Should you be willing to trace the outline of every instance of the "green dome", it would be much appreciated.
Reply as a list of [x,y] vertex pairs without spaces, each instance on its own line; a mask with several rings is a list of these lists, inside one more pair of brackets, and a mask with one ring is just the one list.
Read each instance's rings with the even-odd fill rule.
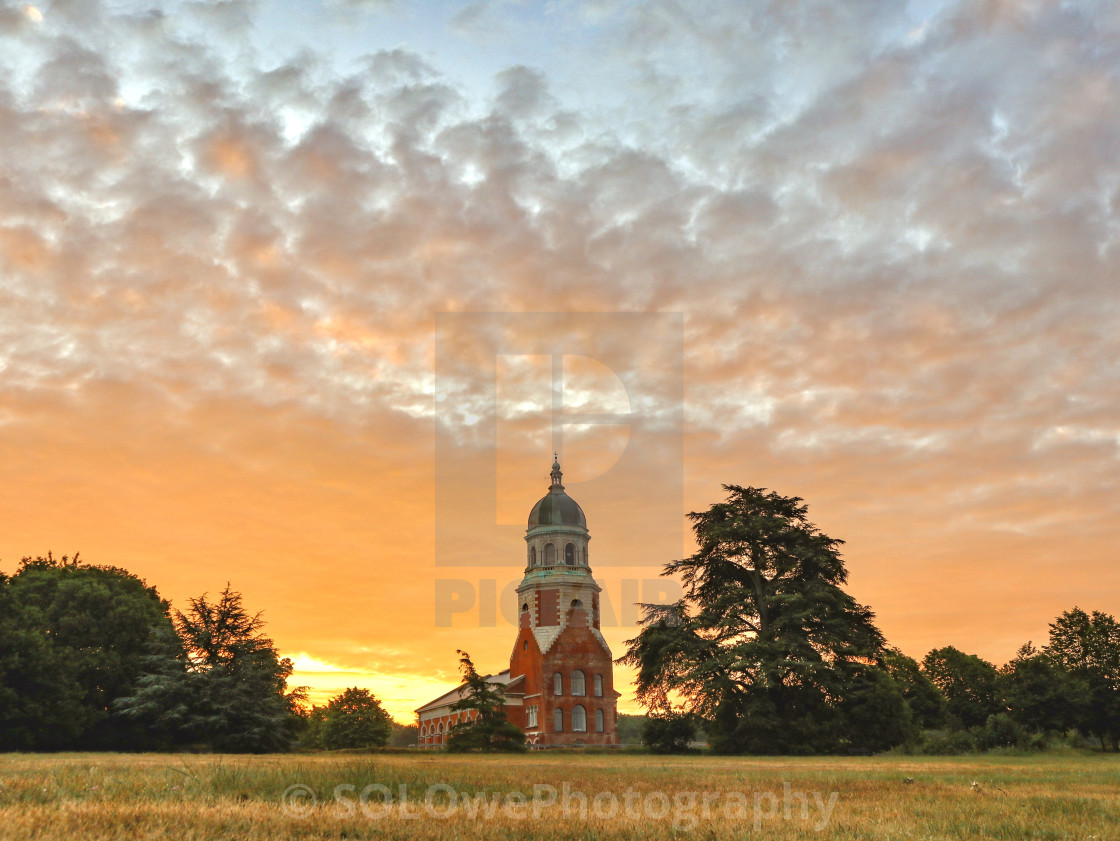
[[552,483],[548,494],[538,501],[531,511],[528,520],[528,529],[540,526],[575,526],[586,530],[586,519],[584,513],[578,503],[565,493],[561,480],[562,475],[558,461],[553,463],[552,476]]
[[536,503],[528,518],[528,525],[530,529],[538,526],[557,525],[577,526],[586,529],[586,519],[584,513],[578,504],[562,490],[558,492],[551,492]]

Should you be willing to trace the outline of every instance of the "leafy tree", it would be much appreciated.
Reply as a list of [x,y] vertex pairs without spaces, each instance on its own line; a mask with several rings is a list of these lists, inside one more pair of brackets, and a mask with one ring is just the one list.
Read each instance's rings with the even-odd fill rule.
[[1028,735],[1026,730],[1009,714],[1005,712],[990,715],[983,727],[974,727],[969,730],[976,741],[977,747],[982,750],[989,750],[993,748],[1007,747],[1022,748],[1028,746]]
[[322,745],[328,749],[378,747],[386,745],[392,732],[392,720],[379,701],[366,689],[354,687],[329,700],[324,713],[321,734]]
[[879,752],[900,744],[916,742],[920,737],[920,729],[915,722],[911,707],[905,699],[903,686],[892,678],[886,669],[876,664],[853,668],[853,677],[840,703],[845,727],[842,747]]
[[300,740],[303,745],[319,748],[325,748],[323,733],[326,719],[326,706],[313,705],[309,708],[300,709],[299,713],[301,720],[297,729],[300,733]]
[[56,559],[50,553],[45,557],[23,558],[15,576],[0,578],[0,627],[0,697],[7,695],[8,701],[0,705],[0,744],[33,749],[80,748],[127,750],[154,746],[145,731],[135,723],[112,713],[115,702],[133,691],[145,669],[146,659],[153,647],[175,639],[168,603],[136,576],[116,567],[88,565],[77,557]]
[[0,750],[32,750],[64,747],[77,739],[89,724],[90,712],[82,703],[83,693],[63,652],[55,651],[49,636],[41,630],[31,627],[20,604],[13,598],[9,586],[10,578],[0,573]]
[[647,717],[641,731],[641,742],[655,753],[683,753],[687,751],[696,731],[695,717],[686,713],[668,712]]
[[1033,732],[1057,731],[1064,732],[1076,727],[1083,722],[1089,707],[1089,686],[1085,677],[1072,675],[1055,657],[1038,650],[1029,642],[1020,648],[1015,658],[999,669],[1001,691],[1011,718],[1019,725]]
[[1094,610],[1091,615],[1076,607],[1059,616],[1050,626],[1050,641],[1043,651],[1076,678],[1084,681],[1088,691],[1087,704],[1078,723],[1079,729],[1088,734],[1097,735],[1106,750],[1117,750],[1120,737],[1120,624],[1110,615]]
[[993,664],[974,655],[966,654],[951,646],[931,650],[924,659],[922,665],[923,672],[946,697],[948,713],[958,725],[965,728],[984,725],[989,716],[1002,712],[999,695],[997,670]]
[[946,699],[938,688],[921,669],[917,661],[906,655],[896,648],[891,648],[884,652],[880,659],[880,663],[900,687],[913,716],[914,723],[921,728],[931,729],[943,726],[946,715]]
[[667,563],[662,574],[682,576],[684,598],[672,605],[644,605],[640,632],[619,662],[637,667],[637,697],[650,711],[662,713],[677,708],[703,718],[713,749],[723,752],[813,752],[840,749],[847,739],[849,706],[842,703],[885,644],[870,612],[841,589],[848,576],[838,549],[842,542],[824,535],[807,518],[802,500],[755,488],[726,485],[727,501],[690,515],[699,548],[691,557]]
[[477,672],[468,654],[459,649],[461,671],[463,675],[465,690],[464,696],[451,707],[452,711],[467,712],[473,711],[473,715],[450,729],[447,746],[450,751],[461,752],[476,750],[486,751],[522,751],[526,749],[525,736],[521,729],[508,720],[505,710],[505,701],[501,690]]
[[280,658],[272,640],[261,633],[264,623],[259,614],[249,615],[243,606],[241,595],[231,590],[228,584],[216,602],[209,601],[205,595],[191,600],[187,612],[175,611],[174,622],[183,646],[177,658],[159,654],[149,659],[149,671],[135,694],[121,701],[121,711],[134,719],[147,722],[175,742],[205,742],[214,750],[236,752],[286,751],[300,722],[298,710],[305,697],[302,688],[288,691],[286,684],[293,668],[289,658]]

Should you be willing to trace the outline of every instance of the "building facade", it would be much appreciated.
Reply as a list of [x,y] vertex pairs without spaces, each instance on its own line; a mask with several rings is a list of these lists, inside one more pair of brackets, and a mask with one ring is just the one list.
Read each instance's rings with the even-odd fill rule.
[[[508,670],[486,678],[503,689],[508,717],[523,730],[531,747],[617,745],[617,692],[613,685],[613,657],[600,629],[600,587],[594,582],[589,561],[589,532],[583,510],[564,490],[560,464],[553,462],[549,491],[530,511],[526,536],[526,567],[518,590],[519,626]],[[451,711],[451,706],[463,696],[462,686],[418,708],[419,746],[434,748],[445,744],[448,729],[470,713]]]

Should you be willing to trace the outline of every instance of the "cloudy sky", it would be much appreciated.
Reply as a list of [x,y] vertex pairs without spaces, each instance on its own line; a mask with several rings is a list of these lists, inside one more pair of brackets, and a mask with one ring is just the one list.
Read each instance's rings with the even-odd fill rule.
[[[594,567],[618,616],[606,633],[617,655],[633,632],[631,603],[653,593],[660,565],[690,550],[683,514],[721,499],[721,483],[761,486],[806,499],[813,521],[844,544],[853,595],[872,606],[888,639],[915,657],[947,643],[1001,662],[1070,606],[1120,612],[1120,8],[1102,0],[912,0],[405,2],[401,0],[49,0],[0,6],[0,569],[49,550],[131,569],[176,603],[233,584],[320,697],[356,683],[373,689],[400,719],[453,681],[458,646],[488,672],[502,669],[514,634],[493,602],[521,574],[523,517],[546,488],[553,447],[562,449],[569,490],[588,512]],[[623,709],[635,709],[622,671]]]

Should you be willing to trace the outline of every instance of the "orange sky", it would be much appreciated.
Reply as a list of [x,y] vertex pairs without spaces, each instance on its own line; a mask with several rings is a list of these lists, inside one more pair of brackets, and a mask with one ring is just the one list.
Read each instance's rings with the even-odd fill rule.
[[[1053,4],[866,4],[820,16],[809,1],[730,16],[724,5],[583,3],[520,14],[482,3],[468,16],[431,3],[428,23],[402,4],[326,2],[299,27],[274,3],[163,4],[157,21],[146,3],[51,2],[31,6],[0,2],[0,569],[46,550],[131,569],[176,603],[229,584],[241,591],[319,701],[349,685],[368,686],[400,720],[455,679],[458,647],[489,672],[504,667],[515,632],[485,600],[521,575],[523,518],[547,486],[553,436],[552,353],[563,376],[562,413],[593,421],[628,412],[628,424],[563,426],[565,481],[589,519],[592,565],[620,617],[605,633],[617,656],[635,630],[629,605],[688,544],[684,515],[721,499],[721,483],[761,486],[806,499],[813,521],[844,544],[852,594],[873,608],[889,641],[914,656],[948,643],[1002,663],[1070,606],[1120,612],[1120,376],[1118,19]],[[435,607],[442,579],[467,583],[478,600],[444,627]]]

